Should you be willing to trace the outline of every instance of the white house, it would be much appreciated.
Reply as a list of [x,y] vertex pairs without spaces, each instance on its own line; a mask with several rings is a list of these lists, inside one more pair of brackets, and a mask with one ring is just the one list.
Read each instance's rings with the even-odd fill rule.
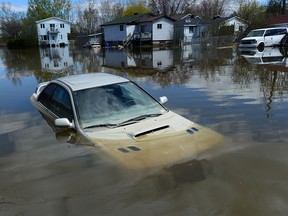
[[175,15],[171,17],[176,20],[174,24],[174,30],[175,28],[174,35],[176,41],[180,41],[183,43],[191,43],[193,40],[194,39],[198,37],[199,33],[200,32],[196,31],[200,29],[196,27],[200,24],[201,18],[198,16],[194,17],[193,15],[189,14],[178,14],[180,15]]
[[131,39],[131,37],[135,32],[136,25],[136,21],[147,15],[139,14],[135,14],[137,15],[123,17],[113,20],[102,25],[103,29],[104,35],[105,46],[120,45],[118,44],[122,45],[127,39]]
[[240,35],[241,32],[245,31],[247,26],[247,22],[235,16],[225,17],[220,17],[218,16],[208,20],[201,19],[200,17],[189,14],[180,14],[169,17],[164,15],[160,15],[156,16],[151,14],[147,14],[141,15],[137,14],[132,16],[122,17],[102,25],[104,34],[105,46],[122,45],[126,46],[131,43],[137,45],[164,43],[175,41],[179,42],[180,41],[184,43],[190,43],[195,42],[204,37],[223,36],[229,35],[235,38]]
[[68,45],[68,35],[71,31],[70,28],[70,22],[56,17],[52,17],[45,19],[37,21],[36,21],[38,37],[39,46],[48,46],[52,47],[59,46],[63,46]]
[[[202,20],[198,25],[201,30],[198,31],[202,33],[198,36],[203,36],[203,34],[206,30],[206,36],[210,36],[208,35],[214,32],[212,31],[220,31],[222,28],[227,27],[231,28],[232,33],[236,36],[243,32],[244,32],[248,25],[248,23],[244,20],[236,16],[224,17],[217,16],[210,20]],[[207,32],[211,32],[207,34]]]
[[175,20],[169,17],[164,15],[159,15],[161,16],[152,16],[140,19],[141,20],[137,21],[137,25],[134,39],[137,40],[150,39],[155,45],[155,43],[168,42],[173,40],[174,30],[174,22]]
[[105,45],[107,46],[116,45],[126,45],[131,42],[138,43],[151,42],[156,43],[161,42],[165,42],[173,40],[174,24],[174,20],[171,18],[163,15],[159,16],[154,16],[150,14],[137,14],[132,16],[122,17],[109,22],[102,25],[103,28]]

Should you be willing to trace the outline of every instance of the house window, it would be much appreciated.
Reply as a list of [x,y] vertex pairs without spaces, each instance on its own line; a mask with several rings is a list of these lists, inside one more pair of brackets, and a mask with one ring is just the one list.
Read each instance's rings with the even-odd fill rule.
[[40,24],[40,28],[45,28],[45,24]]
[[189,26],[189,33],[193,33],[193,26]]
[[64,24],[60,24],[60,28],[64,28]]
[[50,24],[50,31],[55,31],[55,24]]
[[124,26],[122,25],[120,25],[120,31],[123,31],[124,30]]
[[157,29],[162,29],[162,24],[157,24]]
[[47,40],[47,36],[45,35],[41,35],[41,40]]
[[239,31],[242,32],[243,30],[243,26],[239,26]]

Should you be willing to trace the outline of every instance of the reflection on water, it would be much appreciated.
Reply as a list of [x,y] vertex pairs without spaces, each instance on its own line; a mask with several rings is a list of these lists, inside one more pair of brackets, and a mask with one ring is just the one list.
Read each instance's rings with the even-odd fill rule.
[[[186,46],[181,49],[147,50],[138,51],[118,50],[98,50],[77,48],[59,51],[53,50],[11,50],[1,49],[0,80],[0,158],[0,215],[104,215],[145,215],[251,215],[255,216],[272,215],[287,215],[288,192],[287,187],[288,176],[287,172],[288,164],[287,152],[288,130],[287,120],[288,96],[287,50],[276,48],[265,48],[261,53],[250,49],[248,54],[234,48],[229,49],[203,48],[196,46]],[[103,154],[101,149],[88,145],[79,145],[79,139],[73,134],[55,133],[43,118],[30,104],[29,99],[37,83],[68,74],[88,73],[97,71],[112,73],[127,77],[139,84],[156,98],[165,94],[169,99],[168,107],[187,118],[209,127],[226,136],[223,145],[204,154],[195,160],[189,159],[185,162],[156,170],[134,170],[124,169],[108,157]],[[41,56],[52,65],[57,61],[59,66],[65,61],[68,65],[68,70],[63,68],[65,72],[52,72],[43,68]]]
[[54,73],[61,72],[67,70],[73,66],[73,59],[70,55],[68,46],[64,46],[66,47],[42,48],[39,49],[40,53],[41,63],[42,70],[47,71]]

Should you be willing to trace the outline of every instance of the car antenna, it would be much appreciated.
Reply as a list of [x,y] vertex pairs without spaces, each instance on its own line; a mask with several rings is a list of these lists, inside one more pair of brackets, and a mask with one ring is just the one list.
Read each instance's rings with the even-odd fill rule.
[[129,77],[128,76],[127,74],[129,73],[121,66],[123,65],[120,66],[123,71],[124,73],[125,71],[125,78]]

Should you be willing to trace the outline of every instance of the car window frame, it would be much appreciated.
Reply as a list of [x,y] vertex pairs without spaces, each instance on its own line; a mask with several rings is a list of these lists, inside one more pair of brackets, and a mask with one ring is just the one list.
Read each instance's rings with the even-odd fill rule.
[[[52,82],[51,82],[40,92],[38,97],[36,101],[46,108],[46,110],[53,114],[56,118],[66,118],[71,122],[75,120],[75,114],[73,106],[73,98],[72,98],[69,90],[63,86],[58,83]],[[55,97],[55,92],[59,90],[65,92],[68,96],[69,101],[70,105],[70,112],[72,112],[68,115],[64,115],[60,114],[65,112],[57,110],[56,106],[52,107],[53,105],[52,101],[53,102],[54,101],[56,105],[61,103],[61,101],[56,101],[54,95]],[[51,87],[51,86],[54,88],[52,93],[50,94],[48,98],[45,99],[47,100],[44,104],[41,100],[42,95],[44,94],[46,89]]]

